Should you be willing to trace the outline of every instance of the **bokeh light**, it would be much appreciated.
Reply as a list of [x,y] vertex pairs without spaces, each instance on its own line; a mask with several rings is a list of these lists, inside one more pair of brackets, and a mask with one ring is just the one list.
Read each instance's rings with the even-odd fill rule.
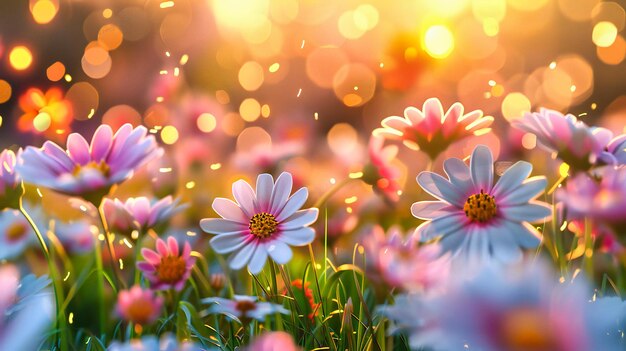
[[10,63],[13,68],[17,70],[25,70],[29,68],[32,64],[33,58],[31,51],[25,46],[19,46],[14,47],[10,50],[9,57]]
[[12,93],[12,89],[10,84],[7,81],[0,79],[0,104],[7,102],[11,97]]
[[425,31],[422,44],[427,53],[431,56],[439,59],[446,58],[453,51],[455,44],[452,32],[445,25],[435,25],[430,27]]
[[614,42],[617,36],[618,31],[616,26],[612,22],[603,21],[596,24],[593,29],[592,38],[593,43],[600,47],[607,47],[611,46]]
[[30,0],[30,9],[34,20],[39,24],[46,24],[52,21],[55,17],[58,11],[58,2],[51,0]]

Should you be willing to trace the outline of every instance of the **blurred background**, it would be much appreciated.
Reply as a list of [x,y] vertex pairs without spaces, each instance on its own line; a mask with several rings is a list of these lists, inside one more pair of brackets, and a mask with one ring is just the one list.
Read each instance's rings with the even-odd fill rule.
[[[536,142],[532,135],[510,130],[508,122],[526,111],[546,107],[572,113],[588,123],[605,126],[615,133],[626,133],[626,41],[623,36],[626,17],[624,3],[594,0],[401,0],[391,1],[239,0],[1,0],[0,5],[0,138],[2,147],[37,146],[49,139],[63,144],[69,132],[77,131],[89,136],[100,123],[146,125],[168,151],[167,156],[150,176],[153,190],[176,188],[180,197],[206,196],[189,200],[207,208],[213,195],[227,196],[231,180],[241,177],[252,179],[258,172],[288,170],[317,196],[351,173],[361,171],[367,160],[367,145],[370,133],[385,116],[402,115],[406,106],[420,107],[428,97],[440,97],[445,109],[458,100],[464,104],[466,112],[477,109],[495,117],[494,132],[456,144],[435,162],[436,169],[447,156],[467,156],[476,143],[488,144],[501,160],[531,159],[551,177],[558,177],[545,161],[545,153],[535,152]],[[427,156],[402,147],[397,160],[404,192],[417,192],[414,176],[425,167]],[[369,203],[362,200],[362,188],[345,188],[336,222],[347,227],[345,215]],[[416,200],[414,195],[399,200],[406,205]],[[398,215],[409,217],[408,205]]]

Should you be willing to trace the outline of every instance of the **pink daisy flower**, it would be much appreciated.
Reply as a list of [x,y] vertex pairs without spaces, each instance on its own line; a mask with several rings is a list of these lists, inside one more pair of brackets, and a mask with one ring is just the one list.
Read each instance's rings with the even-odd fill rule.
[[[14,152],[10,150],[3,150],[0,154],[0,209],[11,208],[19,208],[19,200],[23,192],[21,185],[21,179],[16,170],[16,156]],[[20,150],[17,157],[20,157],[21,150]]]
[[78,133],[70,134],[67,141],[67,151],[51,141],[45,142],[42,148],[27,147],[22,154],[18,169],[25,182],[49,188],[64,194],[75,196],[80,196],[97,206],[101,200],[109,191],[113,185],[120,183],[131,177],[134,171],[151,159],[161,154],[163,149],[158,148],[154,136],[146,136],[147,132],[146,128],[142,126],[134,128],[129,124],[124,124],[114,135],[109,125],[101,125],[94,134],[90,144]]
[[407,291],[428,291],[439,288],[446,282],[450,269],[448,256],[441,257],[441,248],[436,243],[419,247],[417,235],[410,235],[405,241],[399,227],[391,227],[386,235],[381,226],[376,226],[364,237],[363,244],[366,251],[366,256],[371,269],[383,279],[389,286],[402,288]]
[[479,145],[474,150],[471,156],[469,168],[462,160],[454,158],[447,159],[444,163],[444,168],[449,180],[433,172],[423,172],[418,175],[417,182],[428,193],[438,199],[437,201],[423,201],[414,203],[410,209],[415,217],[427,220],[417,228],[417,233],[427,240],[440,236],[440,244],[444,252],[460,253],[468,259],[481,262],[492,257],[501,262],[519,261],[523,257],[520,248],[535,248],[540,242],[541,235],[528,222],[546,221],[551,216],[551,208],[548,204],[533,200],[545,190],[547,182],[544,176],[538,176],[527,179],[532,170],[532,164],[520,160],[504,172],[493,186],[494,170],[492,153],[486,146]]
[[196,259],[195,257],[191,257],[191,248],[188,242],[185,242],[181,253],[178,241],[173,237],[167,237],[167,243],[161,239],[157,239],[156,244],[156,251],[145,248],[141,250],[142,255],[145,261],[141,261],[137,263],[138,268],[142,271],[144,275],[151,283],[151,288],[158,290],[174,289],[178,291],[182,290],[186,282],[189,278]]
[[398,147],[394,145],[384,146],[384,140],[383,138],[372,135],[370,139],[368,148],[370,163],[364,167],[364,172],[363,180],[367,183],[371,185],[376,192],[380,193],[387,199],[394,202],[399,200],[399,195],[401,191],[398,181],[400,174],[400,170],[391,163],[398,153]]
[[290,197],[293,181],[290,173],[284,172],[277,179],[275,184],[271,174],[262,174],[257,177],[256,193],[246,181],[240,180],[234,183],[232,189],[236,202],[223,198],[216,198],[213,203],[213,208],[222,218],[202,219],[199,225],[207,233],[217,234],[210,242],[213,249],[220,254],[236,252],[229,257],[230,268],[237,270],[247,265],[250,272],[256,274],[261,271],[269,255],[276,262],[283,265],[292,259],[292,251],[289,245],[303,246],[313,242],[316,232],[308,226],[315,222],[318,216],[318,208],[300,210],[309,195],[306,188],[301,188]]
[[162,312],[164,301],[162,297],[156,295],[153,291],[148,289],[144,290],[140,286],[136,285],[131,288],[132,289],[119,291],[116,310],[117,310],[118,315],[126,321],[141,325],[149,325],[156,321]]
[[536,135],[538,144],[548,152],[556,153],[557,157],[576,170],[587,170],[600,159],[610,164],[614,160],[605,150],[613,135],[608,129],[594,127],[590,127],[570,114],[564,115],[557,111],[542,108],[539,112],[527,113],[521,118],[512,122],[511,126]]
[[614,138],[607,146],[607,150],[615,159],[615,165],[626,165],[626,134],[622,134]]
[[150,229],[162,229],[164,225],[171,217],[185,208],[185,206],[178,206],[179,200],[173,200],[171,196],[168,196],[155,202],[151,202],[148,198],[144,197],[130,198],[123,202],[118,199],[104,199],[103,206],[105,216],[112,231],[122,234],[129,235],[136,230],[142,233],[146,232]]
[[433,160],[453,143],[473,135],[481,135],[488,132],[494,119],[490,116],[483,116],[482,110],[475,110],[464,114],[464,106],[460,103],[454,103],[445,114],[440,99],[430,98],[425,101],[421,110],[411,106],[405,109],[404,117],[392,116],[385,118],[382,122],[382,127],[373,131],[374,135],[393,140],[401,140],[407,147],[417,150],[422,150]]

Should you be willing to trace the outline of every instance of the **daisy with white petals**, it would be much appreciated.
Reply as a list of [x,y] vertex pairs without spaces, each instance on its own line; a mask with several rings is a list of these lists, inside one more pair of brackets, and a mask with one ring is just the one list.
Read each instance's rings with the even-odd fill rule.
[[223,198],[216,198],[213,203],[213,208],[222,218],[202,219],[199,225],[207,233],[217,234],[210,242],[213,249],[220,254],[234,253],[229,257],[229,266],[237,271],[247,265],[250,272],[254,274],[259,273],[265,265],[268,255],[277,263],[282,264],[289,262],[292,257],[292,249],[288,246],[303,246],[312,242],[316,232],[308,226],[315,222],[318,216],[318,209],[314,208],[303,210],[299,210],[308,198],[307,188],[300,188],[290,197],[293,182],[291,174],[284,171],[275,181],[270,174],[262,174],[257,177],[256,193],[249,184],[243,180],[239,180],[233,184],[232,190],[236,202]]
[[532,164],[520,160],[508,169],[493,186],[494,171],[491,151],[485,146],[479,145],[473,150],[469,168],[461,159],[451,158],[444,161],[444,169],[449,179],[432,172],[421,172],[416,180],[423,189],[439,200],[415,202],[410,210],[415,217],[426,220],[417,230],[423,239],[431,239],[441,235],[440,243],[443,250],[459,254],[474,262],[486,261],[491,257],[503,263],[518,261],[523,257],[520,248],[535,248],[540,242],[540,235],[535,228],[528,223],[548,220],[552,211],[548,204],[534,200],[546,187],[546,179],[542,176],[528,178],[532,170]]

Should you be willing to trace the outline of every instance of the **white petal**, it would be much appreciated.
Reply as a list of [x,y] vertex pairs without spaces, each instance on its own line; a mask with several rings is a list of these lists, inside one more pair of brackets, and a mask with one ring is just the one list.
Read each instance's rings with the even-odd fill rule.
[[317,220],[319,211],[317,208],[313,208],[309,209],[303,210],[298,211],[280,224],[280,230],[292,230],[311,225],[313,223]]
[[265,244],[259,244],[257,248],[248,265],[249,272],[253,274],[257,274],[261,272],[267,260],[268,252],[267,252]]
[[516,233],[511,233],[505,229],[504,225],[495,225],[489,229],[487,234],[489,237],[490,251],[497,260],[504,263],[512,263],[519,262],[522,258],[522,253],[517,242],[513,239]]
[[227,233],[225,234],[220,234],[214,237],[210,240],[210,244],[213,249],[216,253],[222,254],[229,253],[236,250],[246,243],[246,241],[249,237],[249,235],[244,233]]
[[513,235],[513,237],[520,246],[527,249],[532,248],[536,248],[540,244],[541,240],[541,236],[533,226],[527,223],[521,223],[504,220],[503,219],[503,223],[505,230]]
[[471,176],[469,167],[461,160],[457,158],[451,158],[444,161],[444,170],[450,180],[451,183],[457,186],[461,190],[465,193],[469,191],[473,184]]
[[256,240],[250,242],[245,245],[236,253],[230,256],[229,261],[229,266],[234,270],[238,270],[246,266],[252,257],[258,244]]
[[473,152],[470,161],[470,168],[472,179],[477,190],[484,190],[485,193],[490,193],[493,182],[493,157],[489,148],[483,145],[478,145]]
[[546,204],[540,203],[529,203],[529,204],[500,208],[500,211],[505,218],[512,221],[525,222],[537,222],[547,220],[549,219],[552,213],[551,207]]
[[239,205],[248,218],[251,218],[256,212],[256,206],[255,202],[256,196],[252,188],[245,180],[239,180],[232,184],[232,189],[233,195]]
[[432,172],[421,172],[417,177],[418,184],[429,194],[441,200],[462,208],[465,201],[465,195],[457,187],[441,176]]
[[274,188],[274,181],[273,177],[269,174],[260,174],[257,178],[256,188],[257,196],[257,202],[260,211],[267,212],[270,207],[272,192]]
[[209,218],[200,220],[200,226],[202,230],[208,233],[217,234],[225,233],[238,232],[248,230],[247,225],[237,222],[225,219],[217,218]]
[[528,179],[521,185],[514,189],[510,191],[500,199],[496,198],[498,202],[508,205],[523,204],[535,198],[544,191],[547,185],[547,181],[545,177],[541,176],[537,176]]
[[308,192],[307,188],[301,188],[292,195],[282,209],[280,213],[276,218],[278,222],[281,222],[290,216],[291,216],[304,205],[308,197]]
[[249,216],[248,218],[236,202],[223,198],[215,198],[213,202],[212,207],[216,213],[225,219],[245,224],[249,223]]
[[421,201],[412,204],[411,208],[411,212],[413,216],[420,219],[429,220],[445,215],[450,213],[445,209],[454,209],[448,203],[440,201]]
[[287,172],[283,172],[277,179],[273,190],[270,211],[270,213],[274,214],[278,213],[282,209],[290,195],[293,183],[291,174]]
[[502,197],[513,190],[520,186],[525,179],[529,176],[532,170],[532,166],[530,163],[523,161],[519,161],[506,170],[493,188],[492,195],[497,198]]
[[267,251],[271,257],[276,263],[280,264],[284,264],[288,263],[291,259],[293,255],[291,248],[283,242],[276,240],[273,242],[266,244]]
[[278,239],[283,242],[290,245],[295,246],[303,246],[309,244],[314,240],[315,236],[315,230],[309,227],[298,228],[300,229],[282,231]]

